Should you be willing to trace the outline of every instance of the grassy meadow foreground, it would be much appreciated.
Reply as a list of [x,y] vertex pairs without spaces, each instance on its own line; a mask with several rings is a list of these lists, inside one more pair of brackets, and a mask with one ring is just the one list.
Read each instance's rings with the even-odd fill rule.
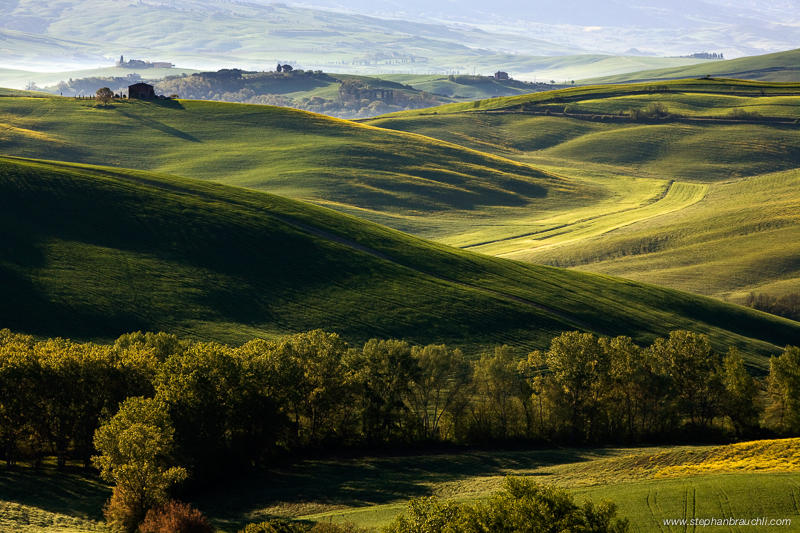
[[[746,445],[637,448],[620,448],[507,451],[477,449],[416,455],[391,455],[351,458],[305,459],[199,493],[184,494],[223,531],[236,533],[244,524],[279,517],[322,522],[353,522],[363,527],[382,527],[405,510],[406,499],[431,496],[465,502],[480,500],[499,488],[505,475],[531,476],[539,481],[566,487],[576,495],[576,500],[608,498],[618,503],[620,515],[630,518],[633,532],[684,531],[683,527],[664,527],[662,520],[676,518],[745,517],[800,518],[795,503],[800,488],[796,439],[770,442],[769,448],[786,448],[773,471],[759,471],[758,465],[736,465],[736,457],[745,462],[754,457]],[[0,531],[88,532],[107,531],[100,512],[111,488],[76,469],[66,473],[56,473],[47,468],[35,473],[27,469],[0,474]],[[787,531],[787,527],[764,528],[760,531]],[[722,455],[728,456],[722,464],[714,458]],[[705,464],[713,464],[713,469],[703,470]]]

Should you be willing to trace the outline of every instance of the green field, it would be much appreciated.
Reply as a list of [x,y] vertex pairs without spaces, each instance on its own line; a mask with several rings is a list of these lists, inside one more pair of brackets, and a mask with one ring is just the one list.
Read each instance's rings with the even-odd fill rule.
[[[681,446],[675,447],[530,450],[483,450],[478,448],[452,449],[422,455],[396,454],[299,460],[200,490],[185,491],[181,497],[197,506],[224,531],[235,532],[245,524],[276,517],[323,522],[353,522],[363,527],[381,527],[404,511],[407,499],[432,496],[466,502],[482,499],[500,488],[505,475],[523,475],[570,489],[578,501],[610,499],[618,504],[620,514],[629,518],[634,532],[685,531],[678,527],[662,527],[663,519],[700,518],[800,518],[795,502],[800,490],[800,476],[797,472],[796,451],[784,452],[780,470],[768,472],[743,472],[735,467],[721,468],[718,472],[664,477],[658,473],[686,464],[702,464],[712,457],[726,454],[731,447]],[[36,473],[22,466],[18,471],[0,473],[0,530],[77,532],[103,530],[99,509],[109,494],[109,488],[76,467],[60,474],[47,467]],[[763,531],[792,530],[787,527],[763,527]],[[745,527],[731,531],[748,531]]]
[[110,495],[111,491],[110,487],[101,481],[93,471],[84,471],[78,467],[71,468],[65,472],[57,472],[53,465],[46,464],[44,468],[38,470],[24,467],[17,470],[4,470],[0,475],[0,531],[33,533],[38,532],[50,532],[79,533],[101,531],[105,533],[110,531],[103,522],[102,507]]
[[[737,205],[722,206],[716,199],[732,195],[732,182],[745,179],[772,185],[771,173],[797,168],[800,129],[790,121],[798,112],[797,85],[699,80],[667,83],[668,92],[650,85],[580,88],[484,101],[478,106],[492,106],[492,112],[473,111],[470,103],[371,120],[366,126],[287,109],[190,101],[156,103],[122,102],[105,109],[77,99],[0,98],[0,132],[5,154],[135,168],[223,182],[302,199],[450,245],[521,259],[612,274],[741,302],[750,291],[766,290],[781,294],[798,290],[795,240],[783,237],[795,231],[796,217],[782,214],[794,197],[790,186],[774,200],[750,187],[746,222],[725,221],[725,225],[688,235],[688,228],[703,228],[706,220],[721,220],[714,209],[744,212]],[[591,120],[590,112],[615,113],[635,105],[642,107],[661,100],[689,117],[655,121]],[[748,123],[724,118],[730,110],[743,108],[780,119]],[[564,105],[582,110],[562,116]]]
[[[666,83],[669,90],[648,90],[651,84],[585,88],[481,102],[495,112],[471,112],[468,106],[453,105],[439,108],[437,114],[420,112],[370,120],[371,125],[413,132],[517,160],[600,188],[605,194],[594,197],[591,206],[563,205],[563,209],[480,220],[470,219],[458,233],[431,235],[449,244],[518,259],[611,274],[742,302],[750,291],[780,294],[797,291],[800,286],[797,259],[796,177],[800,151],[800,129],[790,121],[800,112],[800,98],[784,94],[797,90],[797,85],[699,80]],[[659,101],[689,118],[634,122],[622,119],[592,120],[591,113],[613,114]],[[724,118],[731,109],[749,109],[779,120],[744,123]],[[663,196],[671,182],[673,196]],[[569,116],[561,115],[566,104]]]
[[526,347],[544,347],[558,332],[580,328],[613,335],[626,334],[646,343],[679,327],[708,333],[721,351],[732,345],[741,346],[755,369],[766,369],[766,355],[797,338],[800,324],[706,298],[610,278],[503,260],[443,246],[325,209],[268,194],[187,179],[167,178],[146,173],[3,158],[0,169],[4,224],[2,259],[3,294],[2,323],[13,330],[41,335],[108,339],[134,330],[169,331],[194,338],[235,342],[319,328],[337,332],[356,344],[373,337],[403,338],[417,343],[446,342],[472,350],[505,343]]
[[406,214],[469,211],[485,206],[519,206],[552,202],[579,189],[572,180],[537,170],[524,164],[409,134],[389,132],[380,129],[285,108],[194,101],[120,102],[103,109],[90,100],[6,98],[0,100],[0,131],[4,154],[150,170],[253,188],[324,204],[389,214]]

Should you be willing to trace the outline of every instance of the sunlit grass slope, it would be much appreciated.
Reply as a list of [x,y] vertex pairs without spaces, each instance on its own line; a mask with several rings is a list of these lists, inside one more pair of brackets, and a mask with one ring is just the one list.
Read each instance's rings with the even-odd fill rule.
[[[692,79],[611,85],[588,85],[531,94],[504,97],[465,103],[457,103],[440,106],[435,110],[428,109],[403,111],[385,115],[387,117],[401,117],[425,115],[433,113],[440,114],[503,110],[512,111],[536,110],[543,111],[549,107],[553,111],[563,111],[565,105],[574,105],[585,101],[629,97],[644,95],[656,95],[663,98],[683,98],[688,107],[697,100],[701,109],[708,100],[702,100],[707,95],[717,95],[761,98],[773,98],[779,96],[796,96],[800,89],[800,82],[784,83],[713,78],[715,79]],[[617,110],[628,111],[628,107],[617,105]],[[689,115],[704,115],[696,112]]]
[[798,210],[800,183],[800,169],[712,185],[704,200],[668,217],[656,218],[620,229],[614,233],[553,249],[527,250],[509,256],[515,258],[606,273],[724,298],[740,301],[751,291],[778,294],[800,291],[800,214]]
[[[620,120],[590,120],[590,114],[570,116],[531,114],[518,108],[496,113],[466,112],[380,118],[369,122],[373,125],[418,133],[525,162],[602,188],[607,194],[590,207],[565,205],[563,211],[538,212],[525,218],[472,221],[460,233],[437,238],[450,244],[523,260],[606,273],[742,302],[749,291],[779,293],[800,291],[796,207],[800,201],[796,171],[800,164],[800,127],[791,123],[675,120],[635,122]],[[767,116],[795,116],[800,110],[800,96],[771,96],[771,88],[791,86],[750,82],[732,83],[697,81],[685,86],[683,91],[647,92],[602,98],[590,95],[584,100],[557,104],[551,94],[552,105],[584,106],[584,111],[615,113],[634,102],[664,102],[671,109],[679,103],[693,112],[723,117],[733,109],[758,109]],[[674,210],[664,193],[668,185],[673,193],[683,190],[685,194]],[[724,94],[724,89],[739,91],[750,86],[752,97]],[[649,192],[640,182],[654,180]]]
[[715,300],[618,279],[498,259],[440,245],[325,209],[268,194],[188,179],[166,178],[140,172],[4,159],[1,166],[2,270],[0,322],[15,331],[80,338],[111,338],[131,330],[163,330],[197,338],[236,342],[259,336],[272,336],[318,328],[335,331],[356,344],[371,337],[405,338],[413,342],[444,342],[475,348],[504,342],[526,348],[546,346],[552,336],[564,330],[582,329],[610,335],[626,334],[646,343],[677,328],[708,333],[719,350],[740,345],[755,368],[765,369],[767,355],[798,339],[800,324]]
[[513,161],[418,136],[393,132],[287,108],[196,101],[122,102],[104,108],[86,100],[62,99],[0,98],[0,133],[3,154],[159,171],[244,186],[321,203],[389,214],[403,214],[469,211],[484,207],[527,207],[556,202],[577,191],[578,186],[570,181]]
[[[534,164],[582,168],[646,177],[707,182],[760,174],[797,167],[800,160],[800,127],[793,122],[800,117],[800,85],[747,82],[695,80],[665,83],[666,90],[648,84],[578,88],[524,96],[481,101],[472,109],[466,103],[437,107],[436,114],[420,112],[390,115],[369,121],[371,125],[425,135]],[[644,109],[655,103],[662,104],[672,112],[688,118],[633,122],[619,115],[633,109]],[[774,120],[736,121],[729,117],[734,110],[756,113]]]
[[633,81],[656,80],[695,77],[700,77],[708,75],[714,76],[778,82],[795,82],[800,81],[800,71],[797,67],[800,56],[800,50],[792,50],[784,52],[746,57],[731,60],[710,62],[694,65],[626,73],[617,75],[608,75],[585,80],[584,83],[620,83]]

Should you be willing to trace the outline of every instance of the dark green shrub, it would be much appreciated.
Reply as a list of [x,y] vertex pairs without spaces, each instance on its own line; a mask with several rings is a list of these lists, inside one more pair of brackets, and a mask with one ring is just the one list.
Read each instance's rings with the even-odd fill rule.
[[306,533],[309,529],[307,525],[278,519],[275,519],[255,524],[249,524],[239,533]]

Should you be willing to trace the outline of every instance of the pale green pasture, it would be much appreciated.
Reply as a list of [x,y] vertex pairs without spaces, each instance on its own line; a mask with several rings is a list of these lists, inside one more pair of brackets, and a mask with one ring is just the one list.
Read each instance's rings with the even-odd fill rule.
[[[539,482],[555,484],[573,491],[576,501],[609,499],[618,504],[620,515],[630,518],[632,532],[667,531],[684,531],[677,528],[661,528],[664,519],[699,518],[788,518],[800,522],[800,513],[794,503],[800,492],[800,475],[793,473],[759,473],[713,474],[654,480],[651,455],[673,451],[674,460],[681,463],[709,449],[700,445],[667,448],[494,452],[478,452],[419,457],[413,470],[419,478],[416,483],[405,486],[405,495],[397,491],[410,472],[411,458],[366,459],[365,463],[341,462],[336,463],[337,488],[325,498],[298,487],[297,491],[310,497],[301,503],[296,501],[295,490],[285,492],[275,500],[267,498],[271,506],[250,511],[250,517],[278,516],[316,522],[351,522],[363,527],[382,527],[405,511],[406,500],[412,497],[431,496],[466,503],[480,501],[501,488],[505,475],[531,476]],[[321,492],[334,480],[328,476],[335,470],[330,462],[302,465],[317,473]],[[361,499],[348,501],[346,493],[372,485],[374,493]],[[453,461],[452,467],[443,471],[441,462]],[[758,530],[777,531],[781,529],[765,527]],[[325,500],[331,509],[323,510]],[[748,531],[732,528],[725,531]],[[251,486],[256,491],[264,490]]]
[[3,142],[3,154],[98,164],[163,172],[247,187],[333,206],[340,205],[358,210],[369,219],[369,213],[419,216],[433,213],[478,212],[487,207],[532,208],[587,195],[574,180],[543,172],[526,164],[407,133],[390,131],[286,108],[195,101],[119,102],[104,109],[87,100],[61,99],[4,98],[0,100],[0,138]]
[[702,294],[742,301],[750,291],[780,294],[800,291],[800,213],[797,209],[797,191],[800,186],[800,171],[795,170],[711,185],[704,200],[670,216],[643,221],[598,238],[592,238],[575,245],[568,244],[558,249],[529,253],[523,258],[533,262],[567,266],[649,282]]
[[643,109],[655,103],[665,104],[670,113],[689,116],[727,117],[732,109],[742,109],[746,111],[758,113],[766,117],[779,117],[793,120],[800,117],[800,96],[757,96],[758,92],[748,96],[737,96],[733,95],[672,92],[654,94],[632,95],[599,99],[590,99],[568,104],[569,113],[602,113],[613,114],[626,113],[631,109]]
[[353,215],[375,219],[383,224],[439,241],[445,244],[495,255],[527,245],[528,238],[519,236],[536,233],[536,239],[547,239],[547,245],[611,231],[615,227],[684,207],[694,200],[682,196],[686,190],[703,189],[702,185],[677,184],[671,188],[670,181],[614,175],[606,172],[578,170],[556,167],[540,167],[556,175],[568,175],[578,192],[547,201],[543,199],[534,205],[521,207],[499,206],[487,206],[467,212],[442,213],[438,216],[420,215],[364,213],[351,207],[322,202],[322,204]]
[[548,149],[514,158],[536,165],[550,164],[583,168],[596,168],[630,175],[682,181],[708,182],[721,181],[796,168],[800,159],[800,128],[793,125],[755,124],[688,124],[679,122],[662,124],[626,124],[574,138]]
[[[432,497],[468,502],[483,498],[500,489],[506,475],[529,475],[544,483],[553,483],[566,487],[576,487],[596,484],[598,472],[633,455],[647,454],[686,449],[701,450],[705,447],[638,448],[491,450],[459,449],[419,455],[372,456],[323,460],[306,460],[206,490],[193,502],[228,531],[234,531],[244,523],[261,521],[274,517],[324,522],[353,522],[366,527],[381,527],[404,511],[406,502],[411,498]],[[618,469],[611,474],[609,481],[619,482],[630,479],[631,468]]]
[[482,219],[475,217],[464,221],[458,232],[446,237],[442,237],[441,241],[449,245],[473,249],[482,253],[497,255],[508,248],[514,250],[529,239],[553,239],[554,235],[575,230],[577,225],[592,224],[594,220],[622,212],[634,211],[657,202],[668,192],[670,182],[637,178],[623,178],[597,173],[580,175],[572,178],[586,184],[586,188],[600,188],[605,194],[587,205],[561,203],[547,210],[518,210],[516,214],[498,212],[493,216]]
[[655,217],[666,215],[686,208],[702,200],[708,189],[708,184],[673,183],[660,200],[652,197],[641,199],[637,205],[630,205],[637,202],[624,202],[617,204],[612,211],[604,213],[591,210],[587,212],[572,212],[541,222],[539,230],[536,226],[530,226],[531,233],[519,237],[500,240],[481,245],[466,246],[474,251],[516,259],[527,257],[531,252],[555,247],[566,244],[576,244],[586,239],[599,236],[629,225]]
[[658,80],[669,80],[677,78],[703,77],[707,75],[731,78],[742,78],[750,80],[762,80],[770,82],[795,82],[800,81],[796,67],[800,50],[790,50],[783,52],[738,58],[733,60],[717,61],[706,61],[694,65],[671,68],[665,68],[615,75],[606,75],[583,81],[585,83],[623,83],[633,81]]
[[97,520],[91,520],[60,513],[49,512],[40,508],[7,501],[0,500],[0,532],[17,533],[37,533],[41,532],[76,533],[100,532],[107,533],[111,531],[103,521]]

